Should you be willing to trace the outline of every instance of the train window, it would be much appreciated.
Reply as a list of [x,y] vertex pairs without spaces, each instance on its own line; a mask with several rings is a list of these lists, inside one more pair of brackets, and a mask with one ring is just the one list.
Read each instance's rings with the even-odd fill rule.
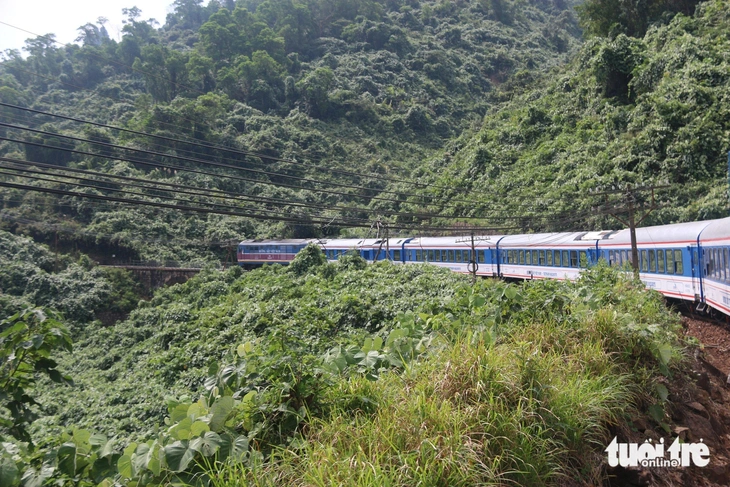
[[581,268],[586,268],[588,265],[588,259],[586,251],[580,251],[579,254],[580,254],[580,258],[579,262]]
[[569,251],[565,250],[563,250],[562,253],[562,262],[561,266],[564,267],[570,267],[569,260]]
[[519,264],[524,265],[525,263],[525,254],[524,250],[520,250],[519,253]]
[[666,258],[667,264],[666,269],[668,274],[674,274],[675,272],[674,258],[674,254],[672,250],[666,250]]
[[485,259],[486,253],[486,251],[477,251],[477,256],[479,264],[480,263],[485,263],[486,261],[486,257]]
[[462,262],[462,255],[463,251],[461,250],[456,250],[455,253],[455,262]]
[[570,250],[570,267],[578,267],[578,255],[577,251],[572,250],[571,252]]
[[713,272],[715,277],[719,277],[719,271],[720,265],[719,254],[718,249],[713,249]]
[[546,259],[545,252],[544,250],[540,250],[539,253],[539,265],[544,266],[546,263]]
[[546,265],[548,266],[552,266],[553,264],[553,252],[552,250],[548,250],[547,253],[547,260]]
[[608,252],[608,261],[609,265],[616,265],[616,261],[615,252],[616,251],[610,250]]
[[447,253],[447,261],[450,262],[454,262],[455,260],[455,254],[454,250],[448,250]]
[[428,250],[427,261],[430,262],[434,262],[435,260],[435,254],[434,250]]
[[472,257],[472,252],[471,250],[467,250],[463,252],[463,262],[471,262],[472,260],[476,260],[476,257]]
[[532,253],[532,263],[533,265],[537,265],[538,263],[538,252],[537,250],[533,250]]
[[393,251],[394,255],[393,259],[396,261],[401,261],[401,251],[402,250],[398,249]]
[[525,263],[526,265],[530,265],[532,263],[531,259],[531,255],[530,251],[525,251]]
[[648,270],[648,261],[647,250],[641,250],[640,255],[640,259],[641,271],[643,272],[647,272]]
[[665,273],[665,255],[664,250],[657,250],[657,271],[660,273]]
[[561,251],[557,250],[559,251],[555,251],[555,266],[561,267]]
[[416,261],[422,261],[423,251],[421,250],[416,250]]
[[730,249],[726,248],[724,250],[725,273],[725,282],[730,281]]
[[719,247],[718,252],[718,266],[719,276],[718,276],[720,280],[724,280],[725,278],[725,262],[724,258],[723,249]]
[[656,259],[655,252],[654,250],[650,250],[648,251],[649,259],[649,271],[655,273],[656,271]]
[[723,266],[724,268],[722,261],[722,249],[717,249],[715,250],[716,260],[716,276],[718,279],[722,279],[723,275]]
[[683,261],[682,254],[681,250],[674,250],[674,254],[675,272],[677,274],[683,274]]

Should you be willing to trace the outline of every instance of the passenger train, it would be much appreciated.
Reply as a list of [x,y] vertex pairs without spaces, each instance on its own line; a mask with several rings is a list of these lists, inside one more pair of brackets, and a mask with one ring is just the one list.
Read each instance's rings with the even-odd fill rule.
[[[245,240],[238,245],[238,263],[243,266],[290,262],[298,252],[310,243],[319,245],[329,261],[336,261],[343,253],[355,251],[367,261],[388,260],[401,264],[428,263],[462,273],[471,273],[474,265],[477,275],[519,279],[576,279],[581,271],[602,259],[613,265],[622,265],[631,261],[631,247],[630,230],[624,229],[614,231],[527,234],[521,235],[494,235],[474,237],[405,237],[385,239],[351,239]],[[710,308],[730,316],[730,218],[639,228],[636,232],[640,277],[646,286],[669,297],[697,303],[698,310]]]

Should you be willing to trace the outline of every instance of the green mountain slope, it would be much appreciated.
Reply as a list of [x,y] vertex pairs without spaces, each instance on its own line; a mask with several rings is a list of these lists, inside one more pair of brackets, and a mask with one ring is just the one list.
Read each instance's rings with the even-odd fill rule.
[[600,211],[602,200],[590,193],[636,186],[669,185],[656,195],[665,206],[652,214],[644,224],[715,218],[727,215],[727,153],[730,148],[730,70],[727,53],[730,49],[727,2],[713,1],[701,4],[694,18],[679,14],[665,25],[654,25],[641,40],[620,34],[613,38],[595,38],[586,43],[568,67],[553,70],[546,76],[525,75],[523,84],[516,80],[500,95],[504,103],[487,114],[483,128],[475,136],[463,138],[428,166],[431,180],[452,189],[439,195],[443,203],[458,195],[472,194],[484,204],[451,209],[454,215],[492,216],[506,213],[525,217],[523,225],[536,230],[620,226]]
[[[246,218],[186,215],[157,209],[129,208],[117,203],[83,201],[77,198],[31,195],[22,190],[3,189],[0,193],[11,230],[29,227],[18,218],[64,222],[78,232],[62,240],[103,249],[109,254],[131,254],[134,258],[180,260],[214,257],[217,242],[249,236],[289,236],[337,233],[337,226],[326,229],[305,223],[316,215],[328,220],[342,211],[296,207],[287,202],[368,207],[379,194],[385,201],[398,199],[398,195],[380,194],[390,177],[406,178],[447,140],[477,125],[491,104],[486,95],[520,69],[546,69],[565,62],[579,43],[577,24],[569,3],[490,1],[462,2],[282,0],[211,3],[206,6],[195,0],[175,3],[176,10],[159,29],[142,20],[141,13],[132,8],[120,43],[107,38],[103,25],[86,24],[80,31],[84,46],[59,47],[45,37],[29,40],[27,59],[9,51],[0,69],[0,101],[181,140],[162,140],[0,107],[8,123],[31,127],[47,134],[2,127],[0,135],[42,145],[0,142],[0,156],[127,176],[229,191],[283,200],[278,203],[241,203],[228,199],[223,205],[267,210],[300,217],[304,226],[266,223]],[[301,164],[290,164],[202,147],[199,143],[214,144],[295,160]],[[184,161],[88,143],[86,139],[189,158]],[[142,165],[140,159],[187,168],[201,168],[214,174],[202,175]],[[206,166],[191,159],[229,164],[258,172]],[[378,214],[355,209],[344,213],[371,222]],[[208,197],[176,197],[175,202],[222,202]],[[40,224],[30,225],[38,238],[48,238],[52,231]],[[37,181],[30,184],[69,189],[72,185]],[[170,195],[144,189],[144,195],[164,200]],[[3,174],[0,179],[27,183],[27,179]],[[114,183],[114,189],[135,190],[127,183]],[[290,177],[322,179],[324,185]],[[332,173],[333,169],[358,172],[363,175]],[[57,132],[84,140],[59,139]],[[107,189],[86,188],[90,192],[109,194]],[[66,152],[48,147],[63,147],[81,152]],[[342,194],[322,193],[325,188]],[[80,236],[81,227],[91,234]]]

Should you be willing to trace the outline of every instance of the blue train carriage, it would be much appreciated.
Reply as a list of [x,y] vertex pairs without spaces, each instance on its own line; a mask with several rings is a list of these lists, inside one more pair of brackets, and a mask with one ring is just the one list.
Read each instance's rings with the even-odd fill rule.
[[601,258],[597,243],[611,234],[611,230],[600,232],[584,232],[550,233],[505,236],[496,242],[497,252],[497,272],[500,277],[519,279],[542,279],[573,280],[577,278],[582,270],[596,263]]
[[[703,298],[699,237],[710,222],[704,221],[638,228],[636,234],[639,262],[639,270],[640,278],[648,288],[657,290],[668,297],[684,300],[702,302]],[[600,243],[600,248],[603,252],[603,256],[613,265],[623,265],[631,262],[631,246],[630,231],[625,229],[616,233],[610,240]]]
[[701,231],[698,237],[698,245],[701,250],[701,266],[700,295],[702,302],[725,314],[730,314],[730,217],[706,222],[707,226]]
[[[377,245],[382,240],[374,239],[320,239],[317,242],[329,262],[335,262],[343,255],[349,252],[354,253],[369,261],[372,261],[371,253],[370,251],[373,245]],[[379,260],[385,257],[383,254]],[[385,252],[385,247],[382,251]]]
[[293,260],[297,253],[309,244],[313,240],[307,239],[292,239],[288,240],[245,240],[239,243],[237,257],[239,265],[246,267],[251,267],[268,263],[288,264]]
[[472,273],[472,261],[476,264],[478,275],[487,276],[497,276],[497,269],[495,262],[495,244],[502,236],[480,236],[474,238],[474,250],[472,250],[471,237],[420,237],[407,240],[403,246],[403,254],[404,263],[427,263],[462,273]]

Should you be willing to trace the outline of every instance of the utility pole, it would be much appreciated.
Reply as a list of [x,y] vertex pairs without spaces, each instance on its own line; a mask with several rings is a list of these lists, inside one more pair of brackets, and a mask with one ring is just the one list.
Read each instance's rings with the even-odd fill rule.
[[[608,192],[597,193],[597,195],[606,195],[618,193],[623,193],[626,198],[626,208],[617,208],[616,211],[608,211],[610,215],[624,225],[629,228],[630,232],[631,248],[631,263],[635,276],[639,278],[639,257],[636,234],[636,227],[653,211],[658,208],[655,199],[655,189],[660,189],[669,187],[669,185],[634,188],[630,184],[626,190],[620,190]],[[651,191],[651,204],[646,208],[646,212],[636,221],[636,194],[643,191]],[[620,218],[617,213],[627,213],[627,220]]]
[[472,275],[472,286],[476,283],[478,267],[478,260],[476,250],[476,241],[490,241],[490,237],[475,237],[474,231],[470,232],[470,237],[457,239],[455,243],[470,243],[471,249],[471,256],[469,260],[468,266],[468,270]]
[[384,230],[385,237],[386,251],[386,260],[390,260],[389,245],[389,234],[388,227],[389,226],[385,225]]

